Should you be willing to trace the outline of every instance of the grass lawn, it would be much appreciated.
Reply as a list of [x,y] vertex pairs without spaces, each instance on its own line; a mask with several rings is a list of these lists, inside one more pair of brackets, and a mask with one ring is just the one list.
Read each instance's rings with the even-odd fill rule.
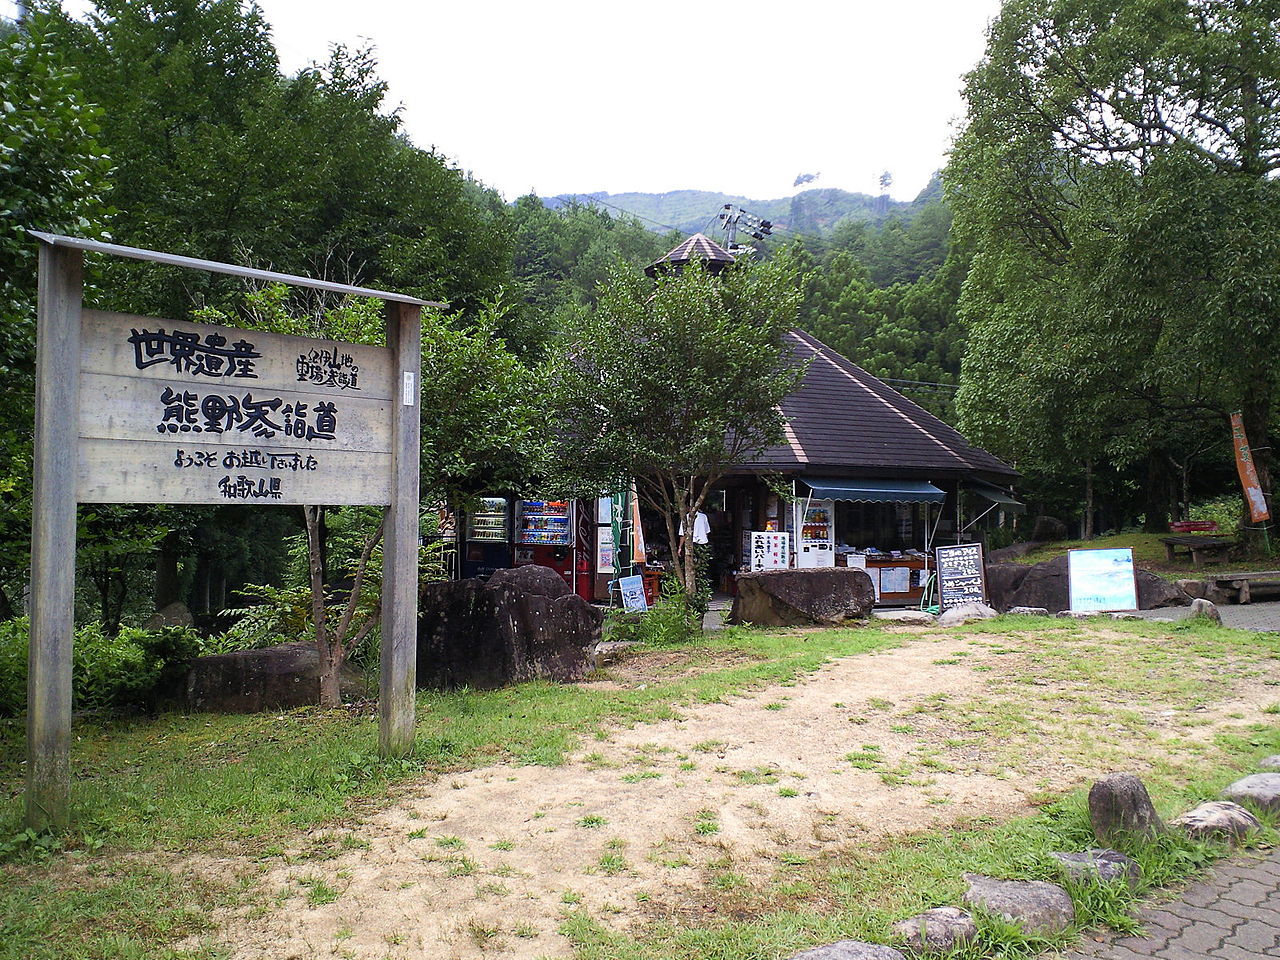
[[1177,561],[1170,563],[1160,537],[1172,535],[1134,531],[1086,540],[1073,540],[1048,543],[1015,560],[1016,563],[1033,564],[1063,556],[1071,549],[1101,549],[1132,548],[1135,566],[1172,580],[1181,579],[1199,579],[1207,574],[1244,571],[1256,571],[1280,569],[1280,556],[1252,556],[1199,567],[1194,566],[1189,557],[1180,554]]
[[[466,946],[478,956],[524,937],[558,936],[559,954],[590,958],[773,958],[825,939],[884,937],[892,920],[960,896],[964,870],[1049,879],[1049,849],[1080,849],[1091,841],[1080,788],[1067,789],[1046,768],[1140,769],[1166,813],[1210,796],[1262,756],[1280,751],[1280,634],[1249,634],[1200,624],[1076,623],[1032,617],[919,634],[868,629],[769,632],[737,629],[711,635],[706,642],[641,658],[645,676],[585,685],[528,684],[496,692],[420,693],[417,750],[408,760],[383,762],[376,757],[376,717],[343,711],[246,716],[170,715],[116,722],[79,721],[75,729],[74,833],[59,842],[25,833],[20,826],[23,729],[16,721],[0,728],[0,958],[212,958],[226,955],[210,913],[221,906],[267,923],[278,910],[323,912],[341,907],[355,862],[368,853],[367,828],[412,784],[480,769],[558,769],[566,777],[608,776],[618,790],[650,790],[676,807],[682,774],[694,788],[717,777],[782,803],[799,803],[806,785],[762,767],[712,769],[715,742],[686,753],[644,750],[643,764],[616,771],[605,754],[574,755],[583,747],[767,687],[759,716],[783,721],[800,708],[786,690],[835,658],[873,671],[904,644],[949,644],[954,654],[934,657],[930,669],[966,677],[947,695],[869,698],[863,706],[834,702],[819,720],[851,732],[841,774],[946,806],[946,784],[1019,777],[1033,780],[1033,816],[958,818],[950,828],[826,845],[815,855],[783,851],[762,862],[731,846],[714,809],[690,818],[687,851],[669,859],[610,837],[610,809],[574,809],[570,826],[601,846],[584,882],[633,890],[630,922],[620,927],[598,900],[564,894],[555,931],[544,935],[528,924],[473,923]],[[509,896],[510,877],[487,877],[487,862],[465,836],[444,835],[431,842],[429,859],[462,874],[489,898]],[[1153,885],[1193,871],[1214,851],[1173,840],[1138,852]],[[1124,925],[1125,894],[1085,890],[1083,922]],[[697,878],[697,912],[667,886],[643,887],[647,872],[667,870]],[[989,927],[984,948],[1012,958],[1044,946]],[[1269,699],[1253,714],[1212,711],[1243,688]],[[398,934],[386,936],[385,955],[400,956]],[[278,878],[296,876],[296,890],[280,892]],[[334,956],[353,932],[338,927]]]

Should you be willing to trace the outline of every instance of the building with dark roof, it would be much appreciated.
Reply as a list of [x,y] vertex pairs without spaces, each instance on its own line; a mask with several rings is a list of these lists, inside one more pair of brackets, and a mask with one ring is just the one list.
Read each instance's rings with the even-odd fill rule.
[[[928,551],[936,544],[981,539],[976,522],[1000,512],[1022,510],[1007,487],[1018,475],[1014,468],[967,441],[959,432],[806,332],[794,329],[787,336],[797,361],[808,363],[804,381],[780,406],[787,421],[786,443],[766,449],[751,463],[735,469],[713,492],[709,506],[715,586],[730,590],[733,573],[750,564],[751,536],[757,532],[790,533],[791,562],[803,566],[866,564],[884,602],[918,600]],[[697,262],[717,273],[735,263],[734,255],[702,234],[693,235],[645,269],[650,277]],[[778,496],[779,483],[791,498]]]

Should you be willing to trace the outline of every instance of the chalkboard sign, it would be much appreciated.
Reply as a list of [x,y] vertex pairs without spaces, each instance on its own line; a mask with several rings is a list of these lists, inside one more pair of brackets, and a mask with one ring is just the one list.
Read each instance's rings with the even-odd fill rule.
[[983,551],[981,543],[972,543],[937,547],[935,552],[941,609],[946,609],[970,602],[987,603]]

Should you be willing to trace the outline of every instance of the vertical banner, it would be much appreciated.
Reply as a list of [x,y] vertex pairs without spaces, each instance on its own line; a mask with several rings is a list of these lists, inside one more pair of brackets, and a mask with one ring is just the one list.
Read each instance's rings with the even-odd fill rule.
[[1270,514],[1257,475],[1244,427],[1241,413],[1231,413],[1232,436],[1237,468],[1244,493],[1249,505],[1251,520],[1256,523],[1270,519]]

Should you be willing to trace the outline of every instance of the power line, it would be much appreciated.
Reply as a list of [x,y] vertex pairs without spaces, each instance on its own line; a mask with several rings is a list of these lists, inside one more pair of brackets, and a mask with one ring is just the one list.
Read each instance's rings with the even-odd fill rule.
[[886,383],[949,389],[952,390],[958,390],[960,385],[935,382],[899,379],[880,377],[881,381]]
[[589,196],[581,199],[579,195],[571,195],[571,199],[576,202],[597,203],[613,209],[632,217],[662,227],[667,230],[681,232],[680,228],[654,220],[645,216],[630,211],[596,197]]

